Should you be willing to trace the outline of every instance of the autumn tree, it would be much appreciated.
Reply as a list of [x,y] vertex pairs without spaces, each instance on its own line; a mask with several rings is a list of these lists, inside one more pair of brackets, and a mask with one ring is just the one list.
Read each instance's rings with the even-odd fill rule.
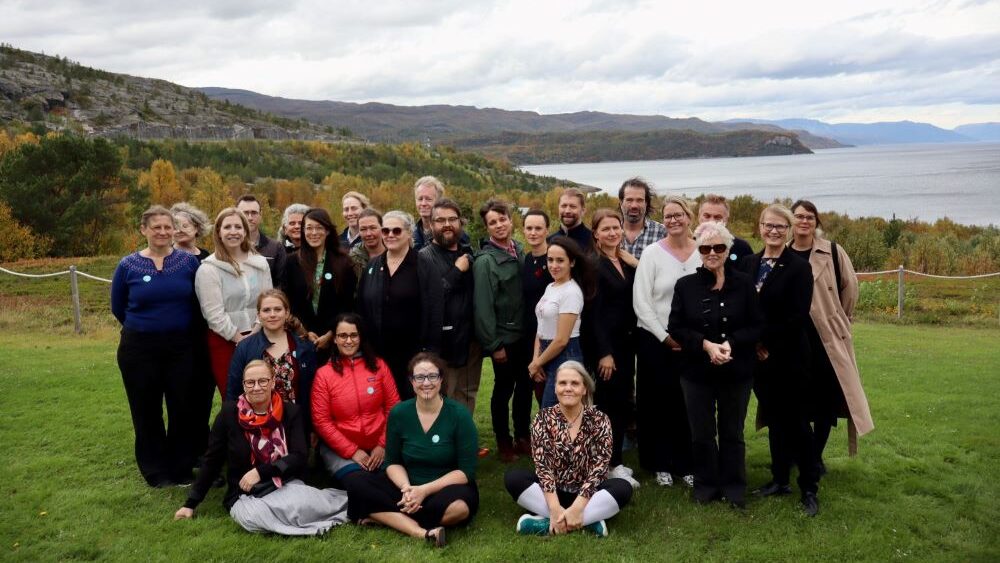
[[170,207],[169,206],[185,199],[185,194],[181,184],[177,177],[174,166],[169,160],[157,159],[151,165],[149,171],[145,171],[140,174],[138,183],[140,188],[147,190],[150,202]]
[[210,168],[192,168],[182,171],[181,176],[190,195],[189,200],[192,204],[204,211],[213,222],[216,215],[223,209],[233,205],[233,199],[230,195],[221,175]]
[[0,262],[5,262],[42,256],[48,251],[51,245],[51,240],[46,237],[39,236],[30,229],[17,221],[14,217],[11,209],[6,203],[0,202]]

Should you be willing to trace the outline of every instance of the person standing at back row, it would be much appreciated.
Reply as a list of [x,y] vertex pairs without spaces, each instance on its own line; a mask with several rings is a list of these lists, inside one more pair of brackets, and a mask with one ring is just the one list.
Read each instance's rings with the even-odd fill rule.
[[[433,238],[433,231],[431,223],[431,215],[434,203],[444,197],[445,191],[443,183],[434,176],[425,176],[418,179],[414,185],[415,202],[418,218],[413,229],[412,239],[414,248],[418,251],[432,242]],[[470,245],[470,239],[467,234],[463,232],[459,242],[463,245]]]
[[666,237],[666,230],[662,224],[656,222],[649,218],[650,212],[653,207],[653,193],[649,183],[639,177],[634,177],[625,181],[620,188],[618,194],[619,202],[624,221],[624,234],[621,247],[638,260],[646,247]]
[[547,238],[551,242],[556,236],[566,236],[578,244],[584,253],[588,253],[592,250],[593,244],[592,232],[584,224],[584,218],[586,211],[586,195],[577,188],[567,188],[560,194],[558,208],[560,222],[559,229]]
[[[726,198],[720,195],[712,194],[707,194],[698,209],[698,225],[708,222],[720,223],[724,226],[727,226],[730,210]],[[736,266],[737,262],[746,256],[753,254],[752,248],[746,241],[735,236],[726,261],[726,267]]]
[[253,194],[245,194],[238,199],[235,205],[236,209],[243,213],[247,220],[249,229],[248,240],[258,254],[266,259],[270,272],[273,287],[278,287],[281,282],[286,261],[286,250],[280,242],[269,238],[262,233],[259,228],[262,217],[261,214],[262,208],[260,203]]

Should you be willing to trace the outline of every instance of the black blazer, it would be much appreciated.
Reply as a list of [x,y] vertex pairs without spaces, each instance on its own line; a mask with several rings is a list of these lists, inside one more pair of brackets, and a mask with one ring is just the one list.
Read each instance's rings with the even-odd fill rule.
[[[759,376],[782,380],[801,380],[809,359],[809,343],[807,329],[814,285],[810,263],[790,250],[785,249],[766,278],[758,294],[758,300],[765,320],[761,335],[761,343],[768,351],[767,370],[759,370]],[[746,257],[740,263],[740,269],[756,282],[758,270],[763,258],[763,251]]]
[[282,287],[289,299],[292,313],[301,321],[308,331],[321,335],[334,330],[333,321],[338,314],[345,312],[353,312],[355,304],[355,291],[357,280],[351,260],[338,252],[328,250],[320,286],[320,297],[317,311],[313,310],[311,294],[309,294],[304,272],[299,262],[298,253],[290,257],[285,264]]
[[[725,281],[720,291],[711,290],[716,282],[715,274],[700,266],[695,273],[681,278],[676,282],[668,324],[668,331],[681,346],[681,376],[694,381],[707,381],[721,377],[734,380],[752,377],[756,352],[755,348],[760,336],[763,320],[757,302],[756,290],[749,277],[734,268],[726,270]],[[720,366],[711,364],[708,355],[702,348],[703,340],[718,343],[729,342],[732,347],[732,360]]]
[[460,243],[457,251],[468,256],[470,267],[463,273],[454,264],[453,254],[433,242],[418,251],[418,274],[421,281],[421,311],[425,321],[422,327],[422,348],[437,353],[453,367],[460,367],[468,362],[469,345],[473,335],[474,283],[472,270],[473,254],[471,247]]
[[600,256],[597,260],[597,290],[593,299],[586,305],[582,314],[584,350],[589,365],[595,366],[602,356],[628,354],[633,350],[633,335],[638,324],[632,303],[632,293],[636,269],[622,262],[623,275],[619,273],[612,262],[606,257]]
[[[239,482],[245,473],[253,468],[250,444],[238,422],[237,401],[225,401],[215,420],[210,435],[208,445],[196,480],[192,486],[184,506],[193,509],[204,499],[213,482],[220,473],[223,463],[227,465],[227,488],[223,503],[228,513],[243,492],[239,487]],[[288,455],[271,464],[256,465],[262,482],[277,476],[286,481],[299,477],[305,468],[308,453],[301,411],[296,404],[283,402],[283,423]]]
[[[365,324],[367,336],[378,354],[384,357],[386,349],[394,344],[382,340],[383,332],[382,328],[386,281],[389,277],[389,272],[387,260],[388,252],[371,259],[363,271],[358,286],[357,311]],[[421,315],[411,320],[414,333],[414,341],[419,344],[420,349],[438,350],[436,344],[429,335],[431,319],[441,319],[443,315],[442,309],[434,309],[427,311],[421,311]],[[436,280],[431,280],[431,273],[427,271],[427,263],[418,260],[418,249],[410,248],[403,262],[416,264],[420,296],[426,296],[429,290],[428,286]],[[440,300],[435,300],[430,304],[441,304]],[[422,297],[420,303],[421,307],[426,300]],[[392,313],[405,314],[393,310]]]

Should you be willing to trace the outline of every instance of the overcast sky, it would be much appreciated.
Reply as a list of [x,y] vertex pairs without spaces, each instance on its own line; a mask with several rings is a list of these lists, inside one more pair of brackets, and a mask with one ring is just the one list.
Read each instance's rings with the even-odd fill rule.
[[1000,121],[1000,0],[910,1],[861,0],[721,2],[711,1],[623,1],[325,0],[0,0],[0,40],[24,49],[62,55],[86,65],[117,72],[160,78],[188,86],[225,86],[292,98],[417,105],[443,103],[555,113],[588,110],[709,119],[809,117],[831,122],[922,121],[949,128],[968,122]]

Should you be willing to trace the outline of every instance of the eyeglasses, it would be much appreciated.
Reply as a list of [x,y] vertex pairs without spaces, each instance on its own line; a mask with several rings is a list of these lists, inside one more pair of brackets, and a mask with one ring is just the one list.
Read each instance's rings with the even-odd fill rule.
[[353,333],[338,333],[335,335],[337,339],[342,340],[360,340],[360,334],[356,332]]
[[663,217],[664,223],[667,223],[676,221],[680,221],[682,218],[686,217],[686,213],[675,213],[671,214],[665,214]]
[[399,236],[403,233],[404,229],[400,227],[395,227],[391,228],[387,227],[382,227],[381,230],[383,236],[389,236],[390,234],[394,236]]
[[765,232],[774,231],[780,234],[785,232],[789,226],[780,224],[766,223],[762,222],[760,225],[764,230]]
[[436,217],[433,221],[434,223],[439,225],[450,224],[459,224],[462,220],[458,217]]
[[271,382],[272,378],[263,378],[256,380],[244,380],[243,385],[245,389],[252,389],[257,386],[264,388]]
[[816,216],[811,214],[795,214],[793,216],[796,221],[814,222],[816,220]]
[[713,245],[702,245],[698,246],[698,252],[703,255],[707,255],[711,252],[715,252],[713,253],[722,255],[721,254],[725,253],[728,247],[724,244],[717,244]]
[[410,377],[411,381],[419,383],[429,382],[430,383],[434,383],[438,382],[441,378],[440,373],[436,373],[418,374],[412,374]]

